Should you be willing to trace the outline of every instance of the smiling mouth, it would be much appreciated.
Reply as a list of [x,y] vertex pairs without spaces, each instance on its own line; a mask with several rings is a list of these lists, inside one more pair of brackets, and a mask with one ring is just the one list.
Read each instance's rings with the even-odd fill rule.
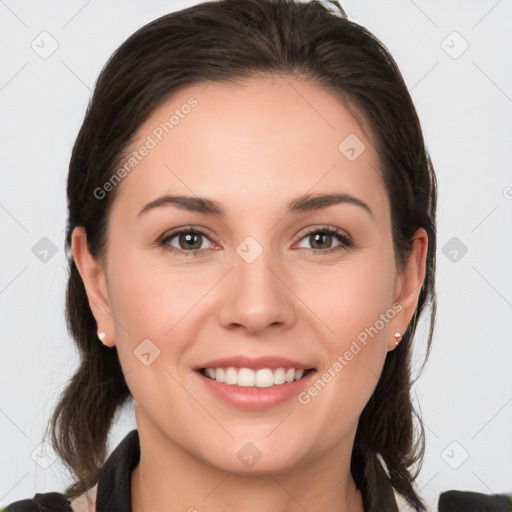
[[278,368],[263,368],[254,370],[249,368],[236,368],[231,366],[226,368],[203,368],[198,370],[205,378],[229,385],[244,387],[257,387],[261,388],[279,386],[296,381],[300,380],[310,373],[316,371],[314,368],[303,370],[304,369],[286,368],[282,367]]

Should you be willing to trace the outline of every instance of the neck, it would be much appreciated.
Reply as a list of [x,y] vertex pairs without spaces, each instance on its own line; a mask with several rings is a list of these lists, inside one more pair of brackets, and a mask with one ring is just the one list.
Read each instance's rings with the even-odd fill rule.
[[263,502],[265,510],[270,510],[282,512],[295,512],[307,510],[321,510],[327,512],[364,512],[362,496],[352,480],[345,488],[345,493],[340,488],[331,494],[321,493],[315,481],[315,488],[308,493],[297,491],[297,487],[290,486],[284,479],[269,475],[266,480],[253,481],[249,484],[241,482],[235,478],[231,479],[229,474],[212,486],[209,493],[198,494],[191,496],[189,488],[186,498],[178,486],[166,485],[163,493],[158,491],[154,483],[141,475],[141,466],[137,465],[133,473],[132,480],[132,512],[156,512],[174,510],[181,510],[189,512],[217,512],[240,509],[249,512],[261,511]]
[[191,512],[218,512],[229,510],[259,511],[263,509],[278,512],[294,512],[308,510],[321,510],[325,512],[364,512],[361,492],[356,487],[349,469],[351,449],[348,452],[348,461],[339,458],[343,450],[331,451],[287,472],[272,473],[268,471],[258,474],[250,475],[224,471],[208,464],[172,443],[166,438],[147,437],[139,430],[141,457],[138,465],[132,473],[132,512],[167,512],[171,510],[181,510]]

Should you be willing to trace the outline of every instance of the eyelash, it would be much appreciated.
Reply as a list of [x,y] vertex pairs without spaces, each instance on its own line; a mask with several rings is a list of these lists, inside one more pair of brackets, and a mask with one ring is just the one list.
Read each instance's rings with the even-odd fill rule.
[[[341,243],[333,248],[324,250],[314,249],[309,249],[315,254],[323,254],[321,255],[331,254],[348,248],[352,246],[352,240],[340,230],[325,226],[327,227],[316,228],[306,233],[301,237],[300,241],[311,235],[320,233],[323,234],[334,235],[338,240]],[[178,249],[167,244],[169,241],[179,235],[184,234],[192,234],[204,236],[211,241],[207,234],[200,230],[192,228],[183,228],[165,235],[159,242],[159,245],[173,252],[185,253],[187,257],[189,255],[196,257],[205,249],[188,250]]]

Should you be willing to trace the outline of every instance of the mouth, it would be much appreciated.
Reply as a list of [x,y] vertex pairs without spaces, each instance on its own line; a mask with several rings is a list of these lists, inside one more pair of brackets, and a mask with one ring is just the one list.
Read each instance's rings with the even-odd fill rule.
[[289,383],[303,379],[309,374],[317,370],[313,368],[306,369],[286,368],[287,367],[253,369],[242,367],[239,368],[231,366],[224,368],[220,367],[216,368],[201,368],[197,370],[202,375],[207,378],[214,381],[233,386],[244,387],[253,387],[260,388],[277,387]]

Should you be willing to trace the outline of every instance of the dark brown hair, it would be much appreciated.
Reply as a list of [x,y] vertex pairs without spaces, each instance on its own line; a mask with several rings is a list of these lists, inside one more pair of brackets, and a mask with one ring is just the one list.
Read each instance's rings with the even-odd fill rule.
[[[424,307],[430,305],[429,327],[422,371],[430,351],[436,308],[434,281],[436,238],[436,181],[416,111],[398,67],[383,44],[365,28],[349,20],[341,7],[335,5],[335,12],[318,2],[298,3],[288,0],[221,0],[201,4],[163,16],[138,30],[115,51],[101,72],[71,155],[67,190],[69,213],[67,244],[74,226],[85,227],[91,253],[99,258],[105,250],[106,222],[116,189],[100,200],[93,192],[109,180],[140,127],[156,108],[177,91],[190,85],[208,81],[225,82],[260,76],[291,76],[308,81],[331,92],[370,126],[391,205],[392,232],[397,264],[402,269],[410,254],[414,232],[421,226],[427,231],[429,240],[427,271],[414,317],[397,348],[388,353],[380,379],[359,420],[351,461],[351,471],[357,486],[361,491],[366,512],[397,511],[392,488],[404,496],[416,511],[427,510],[413,487],[424,455],[424,431],[420,420],[416,433],[414,419],[417,415],[411,400],[411,355],[413,334]],[[66,490],[67,497],[75,497],[94,485],[107,455],[108,435],[116,415],[131,397],[115,348],[107,348],[98,341],[96,323],[89,306],[83,282],[70,256],[66,308],[68,327],[80,352],[80,365],[61,395],[50,422],[51,441],[57,452],[77,478]]]

